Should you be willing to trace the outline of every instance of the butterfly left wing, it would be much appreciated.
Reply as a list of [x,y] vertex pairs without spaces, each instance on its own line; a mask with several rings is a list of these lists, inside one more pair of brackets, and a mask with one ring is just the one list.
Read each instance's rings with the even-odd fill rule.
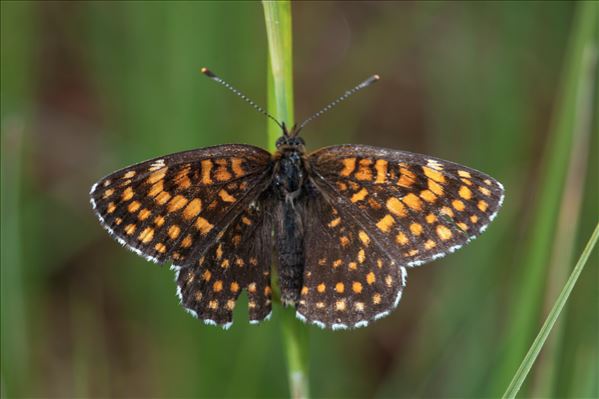
[[503,201],[504,192],[502,184],[486,174],[458,164],[424,155],[362,145],[341,145],[322,149],[310,154],[309,161],[314,184],[333,198],[338,198],[338,206],[356,218],[379,245],[400,264],[406,266],[417,266],[454,251],[482,233],[495,217]]
[[399,303],[407,276],[406,269],[395,261],[383,248],[374,241],[374,237],[361,225],[354,216],[339,205],[337,198],[311,185],[304,220],[306,259],[302,287],[296,313],[298,318],[316,325],[322,328],[341,329],[362,327],[386,315]]
[[181,266],[194,263],[223,232],[236,216],[258,196],[268,183],[272,155],[263,149],[247,145],[222,145],[173,154],[143,162],[118,171],[102,179],[92,187],[90,194],[92,207],[103,227],[121,244],[149,260],[161,263],[170,260]]
[[308,208],[305,219],[306,262],[304,274],[304,283],[297,309],[298,318],[326,328],[338,329],[361,327],[388,314],[399,302],[407,277],[406,267],[419,265],[454,251],[481,233],[494,218],[503,200],[503,189],[500,183],[485,174],[463,166],[421,155],[367,146],[347,145],[324,148],[309,155],[307,162],[310,173]]

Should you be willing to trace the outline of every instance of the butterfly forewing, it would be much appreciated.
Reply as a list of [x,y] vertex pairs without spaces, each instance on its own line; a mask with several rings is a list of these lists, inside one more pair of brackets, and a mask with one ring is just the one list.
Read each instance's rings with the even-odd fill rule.
[[324,148],[309,156],[313,181],[329,198],[337,198],[339,212],[353,216],[356,220],[384,252],[390,254],[399,266],[415,266],[452,252],[480,234],[495,216],[503,199],[503,188],[499,182],[481,172],[450,162],[422,155],[361,145],[347,145]]
[[199,253],[228,225],[234,216],[242,211],[246,203],[260,194],[256,189],[268,173],[270,153],[256,147],[237,145],[224,145],[174,154],[137,164],[114,173],[101,180],[93,186],[90,194],[93,208],[101,223],[120,243],[151,260],[158,262],[170,260],[180,265],[191,262],[190,255]]

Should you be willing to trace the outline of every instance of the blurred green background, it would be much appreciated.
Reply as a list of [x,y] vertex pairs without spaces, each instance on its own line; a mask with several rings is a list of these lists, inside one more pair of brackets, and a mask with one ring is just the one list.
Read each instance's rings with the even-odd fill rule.
[[[198,74],[199,68],[206,65],[261,104],[266,104],[267,46],[262,5],[256,2],[1,2],[2,253],[1,276],[1,392],[3,397],[288,397],[278,306],[271,321],[250,327],[244,306],[237,307],[234,326],[228,331],[206,326],[186,314],[178,304],[172,271],[146,262],[109,239],[93,215],[86,196],[93,181],[114,170],[158,155],[220,143],[237,142],[266,146],[267,120],[226,90]],[[310,327],[310,388],[314,397],[486,397],[502,395],[597,221],[598,141],[596,93],[597,3],[555,2],[370,2],[306,2],[293,5],[296,117],[299,121],[369,75],[379,73],[382,81],[318,120],[302,133],[310,149],[341,143],[363,143],[429,154],[480,169],[503,182],[508,192],[504,208],[486,233],[458,253],[411,271],[402,304],[390,316],[365,329],[333,333]],[[594,254],[521,393],[528,397],[598,397],[599,274]]]

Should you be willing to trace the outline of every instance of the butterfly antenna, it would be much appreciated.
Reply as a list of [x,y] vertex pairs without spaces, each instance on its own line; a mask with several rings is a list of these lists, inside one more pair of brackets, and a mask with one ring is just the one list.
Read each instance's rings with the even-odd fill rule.
[[377,82],[380,78],[380,76],[375,74],[362,82],[353,88],[347,91],[341,96],[336,99],[327,105],[322,109],[303,121],[296,130],[296,134],[305,127],[308,123],[327,112],[333,108],[340,103],[359,91]]
[[272,120],[284,131],[286,131],[284,124],[282,124],[275,118],[261,107],[245,95],[208,69],[204,67],[200,69],[202,73],[211,79],[219,83],[231,91],[242,99],[248,103],[255,109]]

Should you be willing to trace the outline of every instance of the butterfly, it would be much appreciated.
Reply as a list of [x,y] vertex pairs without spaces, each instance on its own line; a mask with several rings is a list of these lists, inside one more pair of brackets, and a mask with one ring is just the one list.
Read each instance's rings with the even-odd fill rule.
[[[133,165],[108,175],[93,185],[90,194],[92,207],[102,226],[122,245],[151,261],[158,263],[171,262],[176,275],[177,293],[183,308],[206,323],[228,328],[232,324],[233,310],[242,291],[247,291],[250,324],[270,318],[272,306],[272,268],[276,269],[281,304],[294,307],[299,319],[323,328],[340,329],[363,327],[389,314],[398,304],[406,285],[407,269],[439,258],[458,249],[482,233],[496,216],[505,195],[502,184],[486,174],[458,164],[424,155],[365,145],[342,145],[327,147],[308,153],[300,131],[313,117],[290,129],[280,122],[281,133],[274,154],[252,145],[228,144],[171,154]],[[337,103],[379,79],[374,75],[314,115],[318,116]],[[209,70],[203,69],[205,74],[228,88],[278,123],[275,119]]]

